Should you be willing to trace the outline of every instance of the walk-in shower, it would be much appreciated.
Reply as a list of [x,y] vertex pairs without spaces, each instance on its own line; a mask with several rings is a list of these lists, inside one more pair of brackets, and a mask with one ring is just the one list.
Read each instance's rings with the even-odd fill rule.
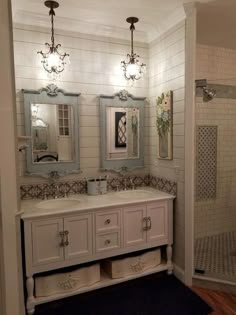
[[196,102],[195,113],[196,111],[195,128],[196,139],[195,146],[196,157],[195,164],[195,194],[194,217],[194,247],[195,251],[194,262],[194,272],[195,276],[228,282],[236,284],[236,85],[218,84],[218,82],[209,82],[202,80],[196,80]]

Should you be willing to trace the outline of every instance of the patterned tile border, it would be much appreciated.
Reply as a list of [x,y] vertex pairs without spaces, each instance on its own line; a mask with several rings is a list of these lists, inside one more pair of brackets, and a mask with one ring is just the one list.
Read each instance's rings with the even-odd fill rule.
[[[33,199],[42,199],[46,194],[48,198],[52,198],[55,194],[55,191],[59,189],[61,195],[72,194],[83,194],[87,192],[87,184],[85,180],[80,180],[76,181],[64,181],[66,182],[59,181],[56,186],[53,184],[42,184],[20,185],[20,195],[22,200]],[[171,180],[164,178],[148,175],[143,176],[135,176],[109,177],[107,181],[107,187],[108,191],[125,190],[125,182],[128,189],[132,188],[131,181],[136,187],[149,186],[168,193],[175,195],[177,194],[177,183]]]
[[177,194],[177,182],[161,177],[154,176],[150,175],[149,177],[150,179],[149,186],[155,188],[159,190],[176,196]]

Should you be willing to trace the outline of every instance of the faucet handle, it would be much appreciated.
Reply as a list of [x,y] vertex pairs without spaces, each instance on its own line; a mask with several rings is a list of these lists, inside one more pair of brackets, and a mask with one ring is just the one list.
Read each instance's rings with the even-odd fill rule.
[[64,198],[68,198],[68,196],[69,196],[67,191],[64,191],[63,196]]
[[41,199],[46,200],[48,199],[48,195],[47,191],[44,191],[43,194],[43,198]]
[[132,178],[130,178],[130,184],[133,190],[135,189],[135,185]]
[[124,190],[127,190],[127,180],[128,179],[124,178]]

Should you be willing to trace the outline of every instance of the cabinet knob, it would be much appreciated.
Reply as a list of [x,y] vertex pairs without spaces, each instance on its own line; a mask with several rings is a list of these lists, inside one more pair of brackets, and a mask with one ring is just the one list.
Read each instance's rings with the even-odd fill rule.
[[109,219],[108,218],[105,222],[106,224],[110,224],[111,220]]
[[111,242],[110,238],[109,240],[108,238],[105,242],[105,245],[109,245]]

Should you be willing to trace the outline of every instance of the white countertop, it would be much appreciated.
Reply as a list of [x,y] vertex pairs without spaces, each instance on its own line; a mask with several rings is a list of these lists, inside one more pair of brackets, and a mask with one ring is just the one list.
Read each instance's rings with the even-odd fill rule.
[[61,205],[57,208],[55,208],[55,204],[60,204],[60,200],[56,199],[51,199],[56,201],[54,206],[52,201],[53,208],[39,208],[46,205],[47,200],[45,201],[39,199],[23,200],[21,203],[21,209],[22,215],[20,216],[24,219],[29,219],[38,217],[54,215],[56,214],[60,215],[67,214],[80,211],[86,211],[90,210],[103,209],[109,207],[130,205],[130,204],[150,202],[154,201],[163,200],[170,200],[175,198],[175,196],[158,190],[150,187],[139,187],[135,190],[129,190],[117,192],[110,192],[106,194],[102,195],[90,196],[86,194],[74,194],[67,198],[63,198],[62,205],[64,200],[74,200],[73,204],[67,207],[68,206]]

